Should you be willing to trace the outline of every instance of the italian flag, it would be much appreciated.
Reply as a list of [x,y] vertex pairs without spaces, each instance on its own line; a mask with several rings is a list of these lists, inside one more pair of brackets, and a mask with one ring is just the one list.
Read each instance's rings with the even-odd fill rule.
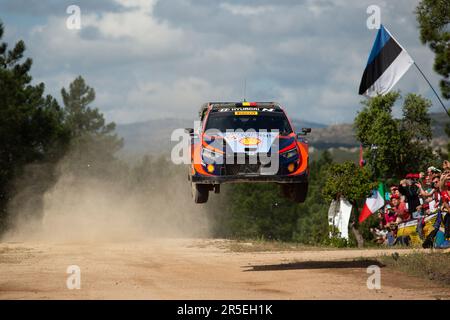
[[367,198],[364,206],[360,214],[359,218],[359,222],[361,223],[378,210],[384,206],[385,203],[384,196],[385,198],[384,185],[383,183],[379,183],[378,190],[373,190],[371,197]]

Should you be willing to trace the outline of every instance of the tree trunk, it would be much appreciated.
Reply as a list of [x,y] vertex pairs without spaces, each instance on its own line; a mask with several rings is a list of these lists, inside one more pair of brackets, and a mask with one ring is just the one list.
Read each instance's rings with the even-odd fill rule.
[[357,218],[358,207],[356,201],[352,203],[353,206],[355,211],[353,211],[357,213],[353,215],[354,219],[350,224],[351,225],[351,229],[356,239],[358,248],[363,248],[364,246],[364,239],[360,232],[359,231],[355,226],[356,223],[355,222]]
[[364,246],[364,240],[361,234],[358,229],[354,226],[355,224],[353,221],[351,224],[351,228],[357,242],[358,249],[359,248],[363,248]]

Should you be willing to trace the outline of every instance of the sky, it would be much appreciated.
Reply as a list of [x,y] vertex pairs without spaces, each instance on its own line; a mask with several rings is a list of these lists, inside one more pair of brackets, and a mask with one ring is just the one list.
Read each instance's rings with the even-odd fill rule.
[[[96,90],[97,98],[93,105],[103,112],[107,120],[119,123],[129,123],[162,118],[194,118],[202,103],[209,101],[275,101],[282,104],[290,117],[327,124],[351,122],[361,108],[360,101],[366,99],[358,94],[359,85],[377,30],[370,30],[365,23],[370,16],[366,11],[369,5],[377,5],[381,10],[381,21],[420,66],[437,90],[440,77],[432,70],[434,54],[421,43],[414,11],[419,1],[413,0],[383,1],[368,0],[282,0],[278,1],[260,0],[94,0],[0,0],[0,19],[5,25],[4,40],[11,46],[21,38],[27,46],[26,56],[33,59],[32,75],[34,83],[44,82],[48,93],[60,99],[60,90],[80,75]],[[433,101],[432,111],[442,111],[435,96],[415,68],[411,68],[395,87],[404,94],[411,92],[421,94]],[[66,22],[70,15],[66,11],[70,5],[78,5],[81,11],[81,28],[77,30],[67,28]],[[400,107],[396,106],[395,113],[400,116]]]

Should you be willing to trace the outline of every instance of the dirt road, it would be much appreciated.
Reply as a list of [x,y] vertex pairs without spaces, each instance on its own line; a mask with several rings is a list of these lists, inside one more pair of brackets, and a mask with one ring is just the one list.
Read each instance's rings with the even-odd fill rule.
[[[383,250],[342,250],[320,251],[264,252],[233,252],[227,249],[226,241],[171,239],[141,242],[52,244],[48,243],[0,243],[0,299],[229,299],[423,299],[450,299],[450,290],[385,268],[381,268],[381,290],[368,290],[366,283],[368,276],[365,269],[372,263],[357,259],[383,254]],[[69,275],[65,272],[69,265],[79,265],[81,272],[81,289],[69,290],[65,284]]]

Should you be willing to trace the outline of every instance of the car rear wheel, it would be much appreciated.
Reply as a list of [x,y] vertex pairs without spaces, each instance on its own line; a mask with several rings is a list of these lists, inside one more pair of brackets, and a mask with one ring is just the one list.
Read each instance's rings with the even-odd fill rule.
[[291,199],[292,189],[292,185],[290,184],[280,184],[281,193],[283,197]]
[[209,185],[192,183],[192,193],[194,200],[195,203],[205,203],[208,201],[209,191],[209,187],[207,186]]
[[308,190],[308,183],[306,182],[304,183],[299,183],[293,184],[292,193],[292,199],[294,202],[301,203],[305,202],[307,196]]

